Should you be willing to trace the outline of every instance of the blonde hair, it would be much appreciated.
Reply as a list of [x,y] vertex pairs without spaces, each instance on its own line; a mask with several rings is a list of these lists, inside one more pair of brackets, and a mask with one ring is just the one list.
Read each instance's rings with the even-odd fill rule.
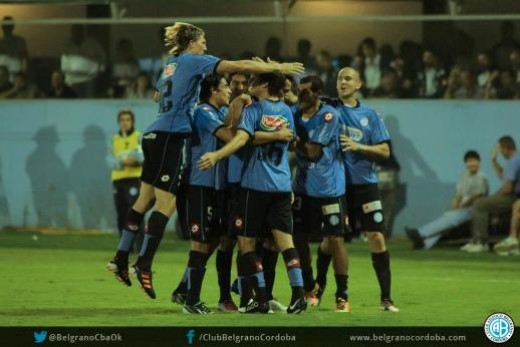
[[169,48],[169,54],[178,54],[185,50],[188,46],[191,41],[196,40],[202,35],[204,35],[204,31],[200,28],[188,23],[176,22],[174,25],[166,27],[164,36],[165,46]]

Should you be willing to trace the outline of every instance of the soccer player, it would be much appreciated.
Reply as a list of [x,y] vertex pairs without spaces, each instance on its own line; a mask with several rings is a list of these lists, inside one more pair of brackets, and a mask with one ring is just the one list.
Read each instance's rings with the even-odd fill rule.
[[[293,116],[289,108],[283,101],[283,89],[286,79],[282,74],[268,73],[255,76],[250,87],[250,93],[259,101],[244,109],[236,136],[226,146],[215,152],[205,153],[198,162],[201,168],[210,168],[219,160],[226,157],[245,145],[251,137],[254,145],[245,158],[239,200],[239,207],[234,223],[237,232],[240,255],[239,277],[242,295],[239,311],[245,313],[256,312],[267,313],[269,309],[266,296],[265,280],[261,263],[255,251],[256,239],[266,235],[261,231],[269,230],[278,249],[283,255],[292,289],[292,297],[286,313],[299,313],[306,309],[307,305],[303,290],[303,283],[298,253],[294,246],[292,238],[291,189],[291,174],[287,158],[287,152],[293,133],[281,130],[287,129],[294,130]],[[285,139],[277,136],[284,133],[289,134]],[[271,134],[257,133],[263,131]],[[254,298],[250,295],[254,291]]]
[[[117,117],[119,128],[119,132],[112,137],[112,155],[110,163],[113,168],[111,174],[113,183],[115,204],[117,215],[117,222],[120,239],[121,238],[126,220],[126,215],[129,209],[136,201],[139,190],[139,180],[142,171],[143,155],[140,143],[140,132],[134,129],[135,121],[135,117],[133,112],[129,109],[124,109],[119,112]],[[140,228],[138,233],[139,237],[137,244],[137,248],[142,244],[143,234],[142,228]]]
[[347,224],[345,193],[346,184],[345,179],[345,172],[339,138],[340,134],[340,117],[338,113],[332,106],[324,104],[320,101],[320,96],[323,89],[323,83],[318,76],[309,76],[301,79],[299,87],[298,100],[298,110],[295,114],[296,132],[299,139],[295,148],[297,156],[297,172],[293,182],[293,189],[295,196],[295,201],[293,205],[294,226],[294,239],[300,258],[304,283],[304,290],[312,295],[315,285],[312,270],[309,243],[311,233],[322,233],[327,240],[332,256],[337,287],[336,296],[336,312],[350,312],[347,291],[347,257],[343,236]]
[[[347,194],[348,212],[350,223],[354,228],[359,221],[361,229],[367,236],[372,253],[372,262],[380,287],[380,309],[384,311],[399,312],[398,308],[394,304],[391,298],[391,282],[390,257],[385,244],[384,231],[383,209],[377,184],[377,178],[374,168],[374,158],[388,158],[390,153],[388,142],[390,137],[379,115],[372,109],[360,103],[357,98],[357,94],[362,85],[359,72],[351,68],[344,68],[338,73],[337,82],[337,90],[339,98],[330,102],[340,114],[344,130],[340,138],[344,154],[344,160],[347,176]],[[330,261],[330,251],[327,253],[329,246],[325,241],[318,249],[317,269],[318,273],[317,280],[319,286],[324,286],[322,282],[326,275],[326,270]]]
[[129,212],[125,229],[115,256],[106,266],[122,281],[130,287],[131,283],[128,274],[128,253],[132,246],[138,227],[141,223],[145,214],[155,200],[154,210],[149,218],[147,232],[138,258],[132,269],[145,293],[154,300],[156,296],[152,281],[152,263],[163,236],[166,225],[176,206],[176,194],[187,168],[192,132],[194,108],[199,94],[200,84],[205,75],[215,72],[220,74],[236,72],[262,73],[271,72],[280,72],[290,74],[303,73],[303,65],[299,63],[266,63],[247,60],[237,61],[224,61],[210,55],[206,55],[206,42],[204,30],[192,25],[180,22],[165,29],[165,45],[170,48],[171,57],[167,61],[158,84],[159,96],[159,111],[156,119],[144,132],[142,144],[145,157],[138,199]]

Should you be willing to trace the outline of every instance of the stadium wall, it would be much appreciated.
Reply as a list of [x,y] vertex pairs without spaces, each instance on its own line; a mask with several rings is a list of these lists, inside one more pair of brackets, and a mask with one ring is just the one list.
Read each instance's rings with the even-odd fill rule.
[[[109,168],[106,161],[112,134],[117,131],[116,116],[118,110],[124,107],[131,107],[136,114],[137,128],[142,130],[153,119],[156,107],[151,101],[105,101],[99,100],[69,101],[36,101],[1,101],[0,106],[0,226],[48,226],[102,228],[116,228]],[[394,101],[372,100],[368,103],[375,107],[382,115],[393,139],[395,152],[401,167],[400,178],[404,204],[395,221],[394,234],[400,234],[405,225],[419,225],[436,216],[449,206],[449,200],[454,192],[454,186],[464,169],[462,157],[466,150],[475,149],[482,155],[482,169],[488,174],[493,192],[501,185],[492,172],[489,156],[496,140],[506,133],[520,141],[515,131],[520,130],[519,101]]]

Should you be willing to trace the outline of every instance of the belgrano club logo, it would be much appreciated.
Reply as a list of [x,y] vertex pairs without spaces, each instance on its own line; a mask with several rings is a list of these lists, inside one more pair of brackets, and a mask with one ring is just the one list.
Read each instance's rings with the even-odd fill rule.
[[514,332],[514,322],[507,314],[503,313],[495,313],[488,317],[485,322],[484,329],[486,335],[489,340],[495,343],[503,343],[509,340],[512,336]]

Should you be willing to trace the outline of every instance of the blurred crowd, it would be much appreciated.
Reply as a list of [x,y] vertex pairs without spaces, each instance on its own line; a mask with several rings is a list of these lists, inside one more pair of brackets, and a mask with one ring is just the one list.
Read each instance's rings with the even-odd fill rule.
[[[494,99],[520,99],[520,42],[515,39],[515,29],[512,22],[503,22],[500,28],[500,41],[488,49],[471,55],[469,59],[448,59],[440,52],[413,41],[404,41],[396,48],[389,44],[379,44],[374,38],[368,37],[361,40],[355,53],[332,56],[327,50],[319,50],[315,55],[311,41],[301,38],[297,43],[297,57],[286,57],[282,55],[282,41],[276,37],[267,38],[263,54],[244,52],[235,56],[225,53],[219,55],[224,59],[247,59],[257,55],[277,61],[300,61],[305,64],[307,74],[317,74],[325,83],[325,94],[332,97],[336,96],[335,77],[339,69],[348,66],[359,69],[365,84],[361,95],[366,98]],[[167,55],[138,59],[135,53],[131,39],[122,38],[117,43],[113,57],[109,58],[102,45],[93,37],[87,34],[86,27],[79,25],[71,25],[69,41],[64,44],[59,64],[46,74],[35,73],[25,39],[15,34],[12,17],[4,17],[2,21],[3,36],[0,40],[0,99],[23,98],[90,98],[95,97],[112,98],[149,99],[153,97],[155,83],[160,74]],[[158,32],[158,40],[163,41],[163,29]]]

